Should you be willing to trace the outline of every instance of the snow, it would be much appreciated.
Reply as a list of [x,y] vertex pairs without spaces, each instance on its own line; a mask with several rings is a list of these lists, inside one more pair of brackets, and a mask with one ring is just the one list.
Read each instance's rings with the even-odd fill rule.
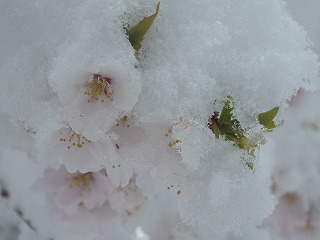
[[[294,0],[241,0],[161,1],[158,15],[142,42],[142,48],[137,52],[132,47],[125,30],[155,12],[157,1],[64,0],[57,3],[48,0],[22,1],[0,1],[0,135],[0,187],[10,195],[0,197],[0,236],[6,240],[52,239],[56,240],[73,239],[120,239],[153,240],[220,239],[224,240],[257,239],[278,239],[283,236],[289,239],[297,232],[296,239],[319,239],[319,128],[320,115],[318,107],[320,82],[319,75],[319,3],[315,0],[301,2]],[[238,143],[216,135],[208,127],[208,120],[222,110],[227,99],[233,99],[233,114],[241,126],[241,134],[253,142],[255,152],[240,148]],[[275,119],[277,126],[271,133],[259,124],[258,115],[278,106],[281,110]],[[69,178],[79,182],[82,187],[71,190]],[[255,165],[251,170],[246,163],[250,160]],[[299,97],[287,103],[299,90]]]

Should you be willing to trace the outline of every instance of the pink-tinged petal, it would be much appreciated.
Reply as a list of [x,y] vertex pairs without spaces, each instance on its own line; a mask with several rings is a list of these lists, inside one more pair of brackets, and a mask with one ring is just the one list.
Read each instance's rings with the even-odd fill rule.
[[74,173],[78,171],[82,173],[100,171],[103,167],[103,160],[107,154],[113,150],[106,141],[93,142],[85,137],[75,132],[70,128],[63,127],[63,128],[53,132],[43,139],[38,140],[41,142],[39,147],[41,150],[39,154],[40,161],[45,161],[50,163],[50,166],[54,166],[55,168],[61,164],[64,164],[69,173]]
[[86,208],[90,210],[99,207],[103,206],[108,196],[113,188],[113,186],[105,175],[98,172],[99,173],[92,173],[93,182],[92,183],[92,191],[84,193],[82,197],[83,199],[83,203]]
[[116,211],[122,214],[127,213],[139,208],[144,204],[145,200],[145,196],[136,185],[135,181],[135,177],[131,178],[129,184],[125,186],[127,187],[121,188],[123,187],[114,188],[112,192],[108,198],[108,201],[111,207]]
[[51,169],[47,169],[44,177],[40,179],[38,185],[40,185],[39,190],[46,192],[48,198],[54,198],[53,202],[57,208],[65,212],[70,215],[75,214],[81,206],[85,207],[88,211],[104,205],[113,188],[113,187],[106,175],[102,172],[91,172],[83,174],[78,172],[71,174],[62,166],[57,170]]
[[[140,74],[135,69],[133,65],[131,66],[133,71],[138,74],[133,74],[133,72],[123,71],[129,67],[123,68],[123,63],[117,61],[113,61],[104,64],[99,71],[93,73],[91,77],[87,78],[81,78],[74,82],[78,87],[82,83],[81,89],[77,92],[72,92],[73,97],[71,100],[67,95],[68,101],[61,100],[63,101],[62,115],[64,119],[69,122],[71,127],[76,131],[84,135],[94,142],[104,138],[104,133],[108,131],[112,127],[113,123],[118,117],[120,113],[130,111],[138,100],[141,91]],[[110,81],[106,81],[103,83],[107,83],[107,87],[103,84],[98,84],[97,76],[101,76],[100,81],[105,81],[102,79],[110,79]],[[78,69],[74,72],[74,76],[77,76]]]
[[50,168],[46,169],[42,178],[39,179],[34,186],[34,189],[37,190],[49,193],[58,191],[64,188],[65,186],[65,178],[68,177],[69,173],[65,171],[64,166],[59,166],[61,167],[57,170]]
[[[80,207],[78,211],[74,214],[68,214],[64,212],[58,211],[54,211],[53,213],[56,218],[60,224],[67,225],[75,231],[79,232],[80,228],[84,232],[88,231],[97,233],[103,235],[103,239],[114,239],[118,240],[123,239],[130,239],[127,237],[119,238],[119,232],[124,231],[119,215],[108,206],[107,205],[89,211],[84,207]],[[112,236],[114,231],[116,236]],[[110,237],[106,236],[110,235]]]
[[118,162],[111,162],[106,166],[107,170],[107,174],[114,187],[125,187],[129,182],[129,181],[133,175],[133,168],[131,164],[127,162],[121,161]]
[[146,141],[149,135],[149,132],[141,127],[137,126],[136,125],[135,120],[133,117],[129,116],[125,116],[119,119],[118,119],[113,127],[110,132],[115,134],[119,137],[115,140],[115,144],[117,144],[117,153],[121,154],[122,153],[129,153],[136,152],[138,148],[140,148],[144,141]]
[[112,188],[112,185],[109,180],[105,174],[98,172],[94,172],[96,173],[92,173],[94,180],[93,184],[95,189],[102,191],[104,191],[110,193]]
[[274,211],[268,218],[264,220],[263,225],[273,239],[288,239],[292,240],[309,239],[318,239],[315,237],[319,235],[319,230],[318,215],[318,211],[310,205],[308,209],[303,203],[298,195],[294,193],[287,193],[281,197],[279,202]]
[[55,198],[55,203],[58,208],[63,210],[67,213],[69,214],[73,214],[76,213],[80,203],[82,202],[81,193],[78,189],[72,190],[74,189],[69,188],[69,189],[59,192],[56,193]]
[[91,172],[95,172],[101,170],[103,167],[99,162],[93,159],[93,157],[88,149],[90,147],[84,147],[84,149],[67,152],[66,153],[66,160],[63,161],[66,168],[70,173],[74,173],[78,171],[82,173]]

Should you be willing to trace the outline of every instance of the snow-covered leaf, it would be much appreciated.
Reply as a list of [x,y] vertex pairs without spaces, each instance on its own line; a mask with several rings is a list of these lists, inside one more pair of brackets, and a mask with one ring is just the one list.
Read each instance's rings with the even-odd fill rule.
[[129,40],[134,49],[138,52],[141,47],[141,43],[144,38],[144,37],[152,25],[155,19],[158,14],[159,9],[160,5],[160,3],[159,1],[156,8],[156,12],[153,15],[146,17],[133,27],[127,30],[127,34],[129,38]]
[[259,114],[258,117],[260,124],[264,126],[266,129],[271,130],[275,128],[276,126],[273,120],[277,114],[279,110],[279,107],[276,107],[266,112],[262,113]]

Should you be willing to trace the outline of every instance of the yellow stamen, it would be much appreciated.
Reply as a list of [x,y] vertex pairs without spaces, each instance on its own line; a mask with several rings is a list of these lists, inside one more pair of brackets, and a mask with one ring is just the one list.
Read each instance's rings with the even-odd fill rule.
[[[68,139],[67,143],[68,141],[67,149],[71,149],[71,147],[75,146],[79,149],[81,149],[85,143],[90,143],[92,142],[80,134],[77,134],[72,131],[74,130],[70,130],[70,133],[69,138],[61,138],[58,140],[61,142],[66,142],[67,139]],[[73,137],[77,136],[76,137],[76,138]]]
[[83,190],[90,191],[90,186],[93,180],[91,173],[87,173],[83,174],[79,173],[74,173],[76,174],[72,174],[71,178],[65,178],[65,181],[70,181],[69,187],[72,188],[80,188]]
[[80,142],[81,135],[79,134],[77,134],[77,137],[78,141],[77,146],[78,148],[82,148],[82,144]]
[[112,81],[111,78],[100,76],[102,75],[97,74],[93,74],[93,75],[89,81],[86,85],[87,89],[84,91],[84,95],[88,95],[90,97],[89,98],[88,102],[97,101],[101,100],[100,101],[101,103],[105,103],[105,99],[99,99],[102,98],[108,98],[111,103],[113,100],[113,88],[112,90],[111,85]]

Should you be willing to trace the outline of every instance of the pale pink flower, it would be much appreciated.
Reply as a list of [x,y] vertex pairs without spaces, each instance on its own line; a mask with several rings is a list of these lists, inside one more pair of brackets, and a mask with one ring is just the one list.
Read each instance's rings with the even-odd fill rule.
[[172,130],[172,124],[164,121],[163,122],[151,123],[152,122],[145,123],[144,127],[150,131],[148,138],[144,145],[144,149],[141,162],[135,165],[135,172],[137,173],[136,182],[139,188],[141,188],[143,192],[149,195],[164,191],[174,191],[179,195],[181,192],[181,179],[187,175],[187,168],[181,156],[181,143],[180,139],[174,138]]
[[274,212],[264,221],[263,225],[273,239],[290,240],[299,240],[303,239],[310,240],[317,240],[320,232],[319,223],[319,211],[315,208],[310,206],[308,207],[304,205],[302,200],[297,194],[293,193],[288,193],[281,197],[279,202],[275,208]]
[[301,102],[303,102],[303,98],[305,97],[305,93],[303,89],[300,88],[295,95],[292,96],[290,100],[287,101],[287,102],[290,108],[291,107],[295,107],[300,106]]
[[137,161],[141,159],[143,148],[142,150],[143,145],[146,140],[148,136],[148,132],[141,127],[135,125],[134,119],[131,117],[125,116],[118,120],[117,120],[115,124],[109,133],[110,138],[112,139],[112,143],[115,150],[115,155],[111,158],[106,158],[104,164],[107,170],[108,177],[115,187],[125,187],[129,182],[133,175],[134,171],[133,167]]
[[54,199],[54,203],[58,209],[62,210],[69,215],[75,214],[81,205],[88,210],[92,210],[96,208],[102,207],[105,203],[112,189],[112,186],[107,177],[103,172],[90,172],[83,174],[78,172],[71,174],[62,166],[57,170],[51,168],[44,170],[44,176],[38,180],[35,186],[35,189],[42,191],[48,194],[48,197]]
[[52,85],[57,91],[62,104],[61,112],[64,119],[69,123],[73,130],[81,134],[92,141],[96,141],[105,137],[105,133],[110,130],[114,122],[123,114],[130,111],[137,101],[141,91],[140,75],[133,65],[126,65],[118,61],[111,61],[100,66],[96,66],[95,71],[90,64],[86,67],[79,65],[67,69],[63,68],[63,73],[61,72],[56,76],[52,76]]
[[119,213],[120,214],[126,216],[131,216],[131,214],[137,210],[142,207],[146,200],[146,197],[137,186],[135,182],[135,176],[130,179],[130,180],[126,187],[120,187],[114,188],[108,198],[108,201],[112,209]]
[[82,173],[100,171],[103,167],[102,161],[106,156],[107,154],[111,154],[114,150],[106,141],[102,141],[93,142],[80,134],[75,132],[70,128],[63,127],[57,131],[53,131],[45,136],[43,139],[38,139],[39,143],[39,159],[49,163],[51,167],[57,168],[63,163],[68,172],[73,173],[78,171]]

